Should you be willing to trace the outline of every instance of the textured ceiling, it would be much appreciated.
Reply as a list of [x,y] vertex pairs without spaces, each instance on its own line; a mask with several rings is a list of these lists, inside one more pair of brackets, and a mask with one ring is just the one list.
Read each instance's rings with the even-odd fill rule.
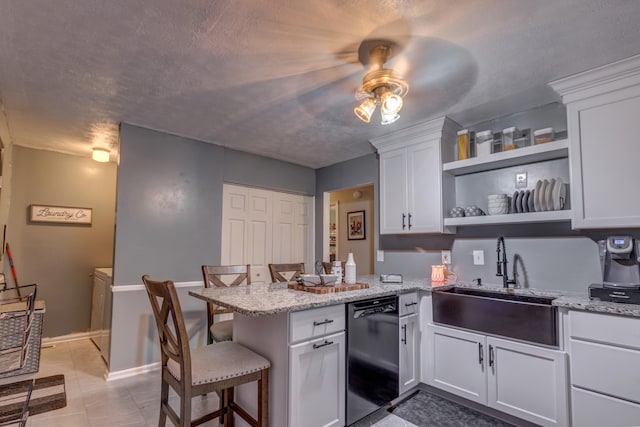
[[[557,100],[546,84],[551,80],[640,53],[640,1],[634,0],[266,0],[201,1],[162,0],[0,0],[0,94],[13,144],[88,156],[92,146],[110,146],[117,152],[117,125],[122,121],[316,168],[372,153],[368,139],[444,114],[465,125]],[[390,38],[404,48],[388,63],[405,75],[411,87],[399,121],[391,125],[364,124],[353,115],[354,93],[366,69],[358,62],[357,50],[361,40],[374,37]]]

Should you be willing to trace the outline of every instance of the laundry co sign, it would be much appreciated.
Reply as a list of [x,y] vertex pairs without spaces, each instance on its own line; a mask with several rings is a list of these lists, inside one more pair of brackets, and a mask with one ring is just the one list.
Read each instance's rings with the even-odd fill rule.
[[92,224],[92,208],[66,207],[58,206],[38,205],[32,204],[29,208],[29,218],[30,222],[62,223],[73,224]]

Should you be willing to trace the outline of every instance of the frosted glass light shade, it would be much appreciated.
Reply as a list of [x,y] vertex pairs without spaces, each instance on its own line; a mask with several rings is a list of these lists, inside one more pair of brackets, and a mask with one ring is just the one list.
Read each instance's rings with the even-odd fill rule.
[[110,159],[110,154],[109,150],[101,148],[93,148],[92,157],[93,160],[100,162],[108,162]]
[[381,118],[382,116],[381,124],[384,125],[390,124],[395,122],[396,121],[400,118],[400,115],[396,113],[385,113],[381,110]]
[[376,101],[372,98],[366,98],[360,105],[354,109],[354,112],[359,119],[366,123],[369,123],[376,106]]

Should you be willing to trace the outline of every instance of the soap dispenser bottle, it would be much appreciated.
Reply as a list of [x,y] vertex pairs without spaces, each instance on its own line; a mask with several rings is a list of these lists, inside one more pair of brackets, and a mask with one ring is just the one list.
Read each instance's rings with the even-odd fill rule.
[[350,250],[347,261],[345,264],[345,272],[344,281],[347,285],[356,283],[356,264],[353,257],[353,254]]

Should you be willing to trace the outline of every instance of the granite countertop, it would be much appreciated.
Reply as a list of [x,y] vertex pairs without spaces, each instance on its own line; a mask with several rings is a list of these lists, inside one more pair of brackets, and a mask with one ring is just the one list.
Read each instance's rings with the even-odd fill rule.
[[[448,289],[454,284],[437,285],[433,286],[429,278],[405,278],[401,284],[381,283],[378,275],[358,276],[357,282],[369,284],[368,289],[334,293],[320,294],[289,289],[286,283],[256,284],[252,285],[226,288],[204,288],[188,292],[193,296],[229,308],[238,313],[249,316],[261,316],[350,302],[370,298],[404,293],[417,290],[430,291],[436,289]],[[511,288],[507,289],[497,285],[483,285],[479,287],[475,284],[464,282],[457,282],[454,286],[480,289],[502,293],[555,297],[552,304],[558,307],[609,314],[636,317],[640,317],[640,305],[591,300],[585,295],[550,290]]]
[[358,276],[357,282],[369,284],[369,289],[323,294],[288,289],[287,283],[255,284],[248,286],[242,286],[223,288],[203,288],[188,292],[193,296],[223,307],[229,308],[238,313],[248,316],[260,316],[295,311],[389,295],[393,295],[418,290],[432,290],[430,279],[420,278],[421,279],[404,278],[403,283],[399,284],[381,283],[377,274],[367,276]]

